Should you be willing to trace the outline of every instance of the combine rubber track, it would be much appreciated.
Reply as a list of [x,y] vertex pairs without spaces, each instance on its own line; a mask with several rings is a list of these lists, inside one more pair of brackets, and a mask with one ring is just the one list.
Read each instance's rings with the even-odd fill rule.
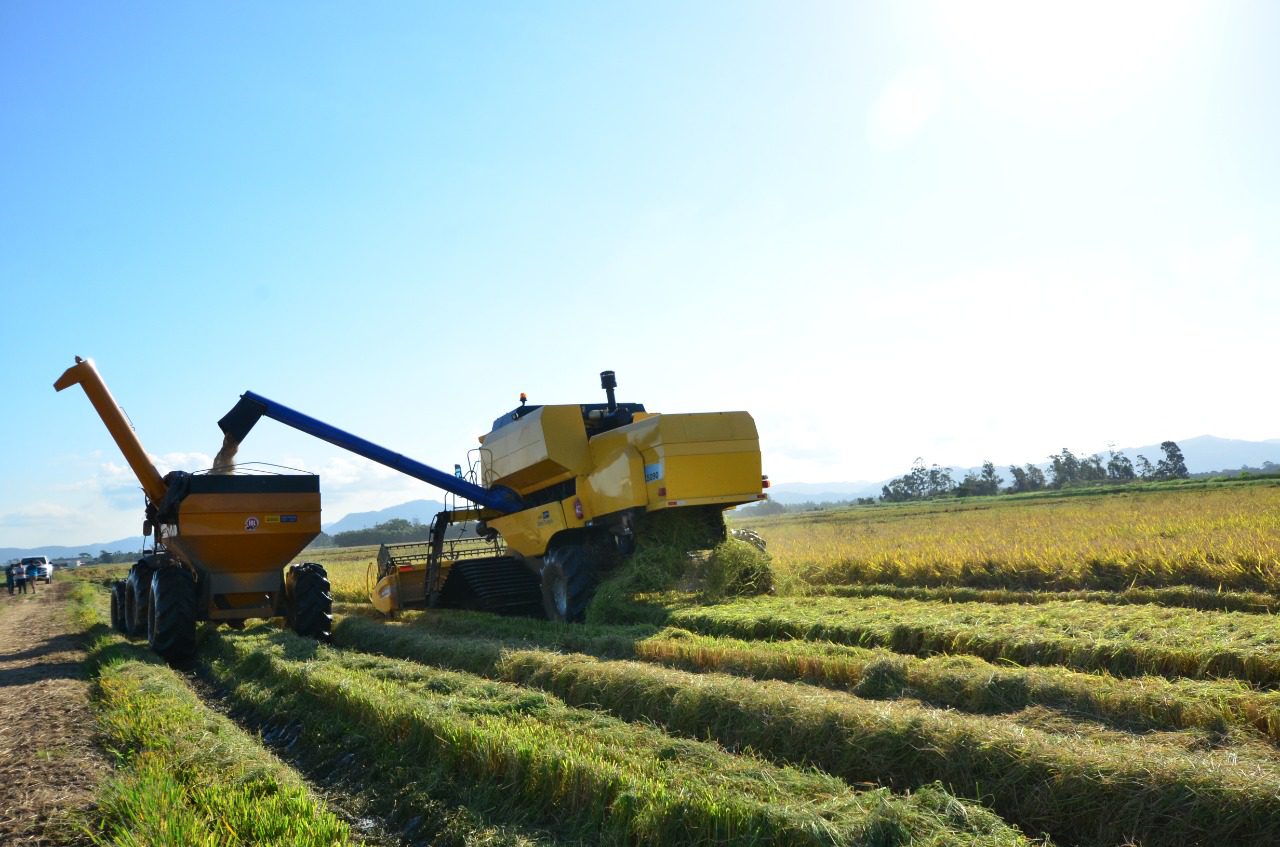
[[523,615],[542,616],[541,588],[538,578],[512,556],[456,562],[453,566],[441,595],[441,606],[470,609],[509,615]]

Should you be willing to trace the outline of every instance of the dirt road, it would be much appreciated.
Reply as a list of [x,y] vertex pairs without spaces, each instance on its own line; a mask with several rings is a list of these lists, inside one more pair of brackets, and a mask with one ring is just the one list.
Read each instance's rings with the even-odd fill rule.
[[110,770],[94,741],[94,720],[89,708],[83,650],[69,621],[65,600],[71,584],[59,581],[51,585],[40,584],[35,594],[11,596],[0,587],[0,845],[76,845],[86,841],[76,820],[83,817],[91,804],[97,783]]

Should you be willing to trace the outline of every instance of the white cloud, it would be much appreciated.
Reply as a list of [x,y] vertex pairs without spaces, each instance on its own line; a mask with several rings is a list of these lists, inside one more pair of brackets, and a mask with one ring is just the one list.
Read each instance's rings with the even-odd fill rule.
[[150,457],[162,476],[172,470],[181,470],[191,472],[208,469],[213,466],[213,457],[205,453],[197,451],[193,452],[173,452]]
[[64,504],[41,501],[29,504],[21,509],[0,516],[0,526],[22,528],[36,527],[47,528],[65,526],[80,517],[80,512]]
[[889,150],[902,146],[917,134],[927,123],[936,110],[940,99],[941,85],[936,73],[930,68],[920,68],[903,73],[890,82],[873,105],[868,120],[868,141],[874,149]]

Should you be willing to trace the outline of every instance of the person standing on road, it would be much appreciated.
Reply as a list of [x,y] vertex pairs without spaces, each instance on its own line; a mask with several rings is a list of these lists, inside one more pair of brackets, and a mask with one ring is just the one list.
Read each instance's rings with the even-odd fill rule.
[[37,581],[40,575],[40,567],[34,562],[26,566],[26,572],[27,582],[30,588],[31,593],[34,595]]
[[26,594],[27,583],[26,570],[20,562],[13,565],[13,574],[17,589],[19,594]]
[[6,569],[8,594],[13,595],[15,592],[15,568],[18,563],[10,563]]

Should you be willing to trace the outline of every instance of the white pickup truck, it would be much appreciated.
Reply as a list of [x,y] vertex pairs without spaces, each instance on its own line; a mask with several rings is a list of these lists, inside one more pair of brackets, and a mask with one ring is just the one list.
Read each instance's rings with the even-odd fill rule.
[[38,573],[37,571],[36,581],[43,580],[47,584],[51,582],[53,571],[53,567],[46,556],[36,556],[32,557],[26,557],[21,560],[21,565],[28,570],[31,564],[37,565]]

